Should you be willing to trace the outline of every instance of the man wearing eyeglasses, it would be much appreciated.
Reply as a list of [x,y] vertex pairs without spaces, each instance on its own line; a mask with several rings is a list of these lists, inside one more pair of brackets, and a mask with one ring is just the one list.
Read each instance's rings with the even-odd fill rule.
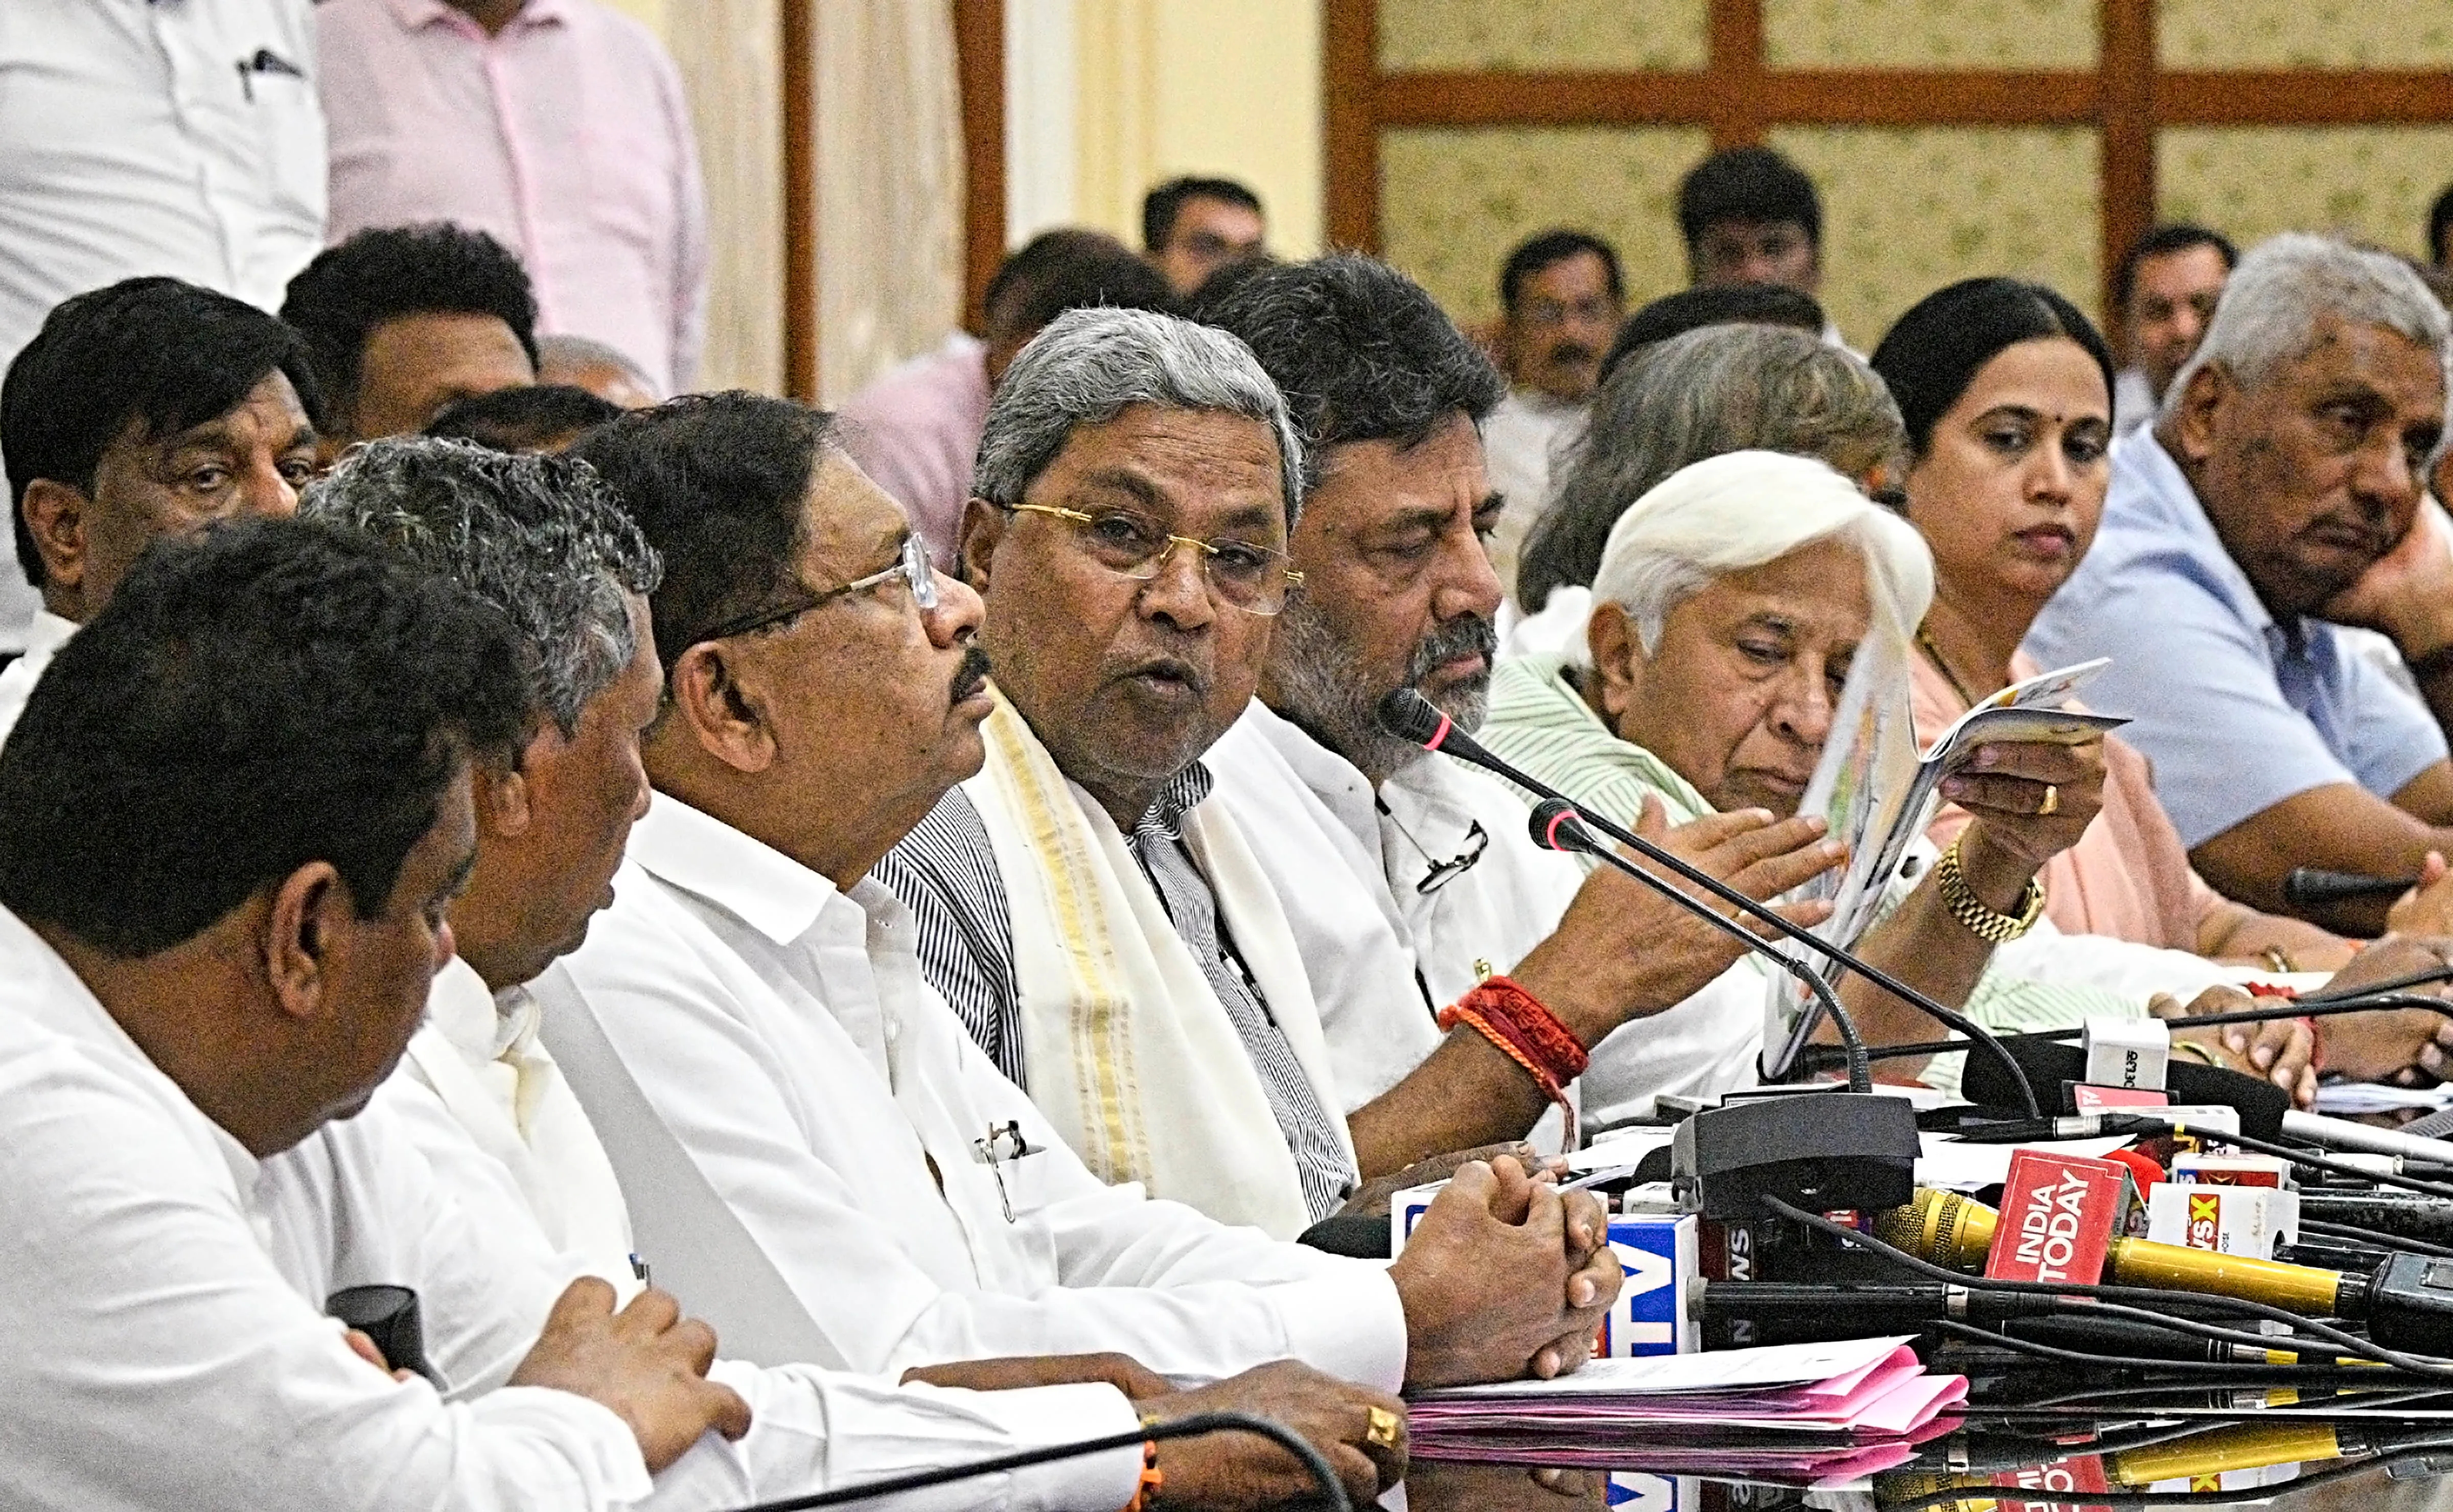
[[[1212,1382],[1266,1410],[1308,1411],[1324,1395],[1225,1379],[1284,1358],[1378,1389],[1574,1368],[1620,1282],[1597,1204],[1539,1185],[1511,1162],[1468,1166],[1393,1265],[1339,1260],[1099,1181],[1022,1090],[995,1070],[923,975],[912,916],[874,877],[881,857],[983,761],[982,723],[991,717],[977,593],[931,569],[904,512],[845,457],[828,416],[780,401],[720,393],[679,400],[601,427],[576,448],[636,521],[667,568],[648,602],[668,698],[641,750],[656,797],[634,829],[613,900],[582,945],[534,984],[547,1039],[604,1142],[656,1273],[754,1361],[804,1360],[878,1373],[951,1361],[1120,1351],[1182,1385]],[[1268,547],[1285,530],[1278,414],[1216,460],[1180,445],[1155,479],[1112,449],[1091,472],[1172,487],[1190,468]],[[1097,311],[1059,320],[1111,351],[1149,322],[1172,357],[1233,370],[1240,405],[1270,413],[1278,401],[1247,353],[1221,334],[1139,312]],[[1402,1424],[1342,1386],[1347,1417],[1307,1420],[1385,1472],[1393,1467]],[[1084,557],[1075,521],[1030,512],[1008,528],[1046,532],[1037,567],[1080,584],[1108,569]],[[1120,721],[1209,671],[1208,652],[1177,647],[1174,663],[1117,668],[1152,686],[1107,704]],[[991,409],[990,450],[1012,406],[1071,407],[1026,351]],[[1245,538],[1215,514],[1168,512],[1171,531],[1221,548]],[[1174,544],[1166,601],[1190,621],[1200,568]],[[1116,406],[1086,434],[1187,403]],[[1053,450],[1087,457],[1069,419],[1053,430]]]

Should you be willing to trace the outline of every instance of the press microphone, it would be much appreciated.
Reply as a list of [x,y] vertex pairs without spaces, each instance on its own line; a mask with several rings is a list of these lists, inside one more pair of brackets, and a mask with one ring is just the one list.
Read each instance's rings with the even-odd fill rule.
[[2295,906],[2320,905],[2342,901],[2397,896],[2419,884],[2419,877],[2396,878],[2303,867],[2289,871],[2282,885],[2284,901]]
[[[2442,1355],[2453,1349],[2453,1265],[2423,1256],[2397,1252],[2372,1277],[2117,1236],[2104,1240],[2103,1279],[2108,1284],[2234,1298],[2312,1317],[2332,1317],[2367,1323],[2371,1339],[2383,1346]],[[2000,1214],[1964,1195],[1920,1187],[1910,1204],[1874,1215],[1873,1237],[1927,1263],[1965,1271],[1985,1269],[1998,1240]],[[2093,1277],[2071,1277],[2077,1283],[2092,1283]]]
[[1798,980],[1828,1013],[1843,1040],[1845,1067],[1852,1092],[1872,1091],[1866,1049],[1853,1019],[1825,982],[1809,965],[1774,949],[1749,930],[1691,897],[1670,881],[1640,868],[1593,836],[1576,807],[1559,798],[1543,798],[1528,817],[1528,834],[1536,845],[1546,849],[1588,855],[1640,882],[1742,943],[1748,950],[1772,961]]
[[1381,700],[1376,712],[1383,729],[1394,736],[1481,767],[1538,796],[1566,806],[1586,824],[1662,868],[1712,895],[1777,934],[1858,975],[1983,1046],[1997,1059],[2029,1116],[2043,1116],[2025,1074],[1988,1029],[1865,961],[1847,949],[1825,941],[1652,842],[1605,818],[1586,813],[1568,796],[1487,750],[1413,687],[1399,687]]

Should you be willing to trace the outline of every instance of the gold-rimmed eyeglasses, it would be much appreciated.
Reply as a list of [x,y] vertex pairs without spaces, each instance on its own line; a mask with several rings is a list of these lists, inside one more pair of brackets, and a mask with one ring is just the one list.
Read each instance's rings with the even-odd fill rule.
[[688,646],[747,634],[787,622],[832,603],[875,588],[900,577],[911,592],[915,605],[925,612],[939,607],[932,559],[924,542],[916,533],[906,538],[895,565],[832,588],[806,595],[780,607],[755,611],[720,624],[690,638]]
[[1022,504],[1001,506],[1007,514],[1029,512],[1065,522],[1083,553],[1114,575],[1140,582],[1156,580],[1176,547],[1195,551],[1210,592],[1220,601],[1254,615],[1274,616],[1282,611],[1290,593],[1304,583],[1304,573],[1288,567],[1286,553],[1265,546],[1229,538],[1207,540],[1171,533],[1161,521],[1127,509],[1087,511],[1048,505]]

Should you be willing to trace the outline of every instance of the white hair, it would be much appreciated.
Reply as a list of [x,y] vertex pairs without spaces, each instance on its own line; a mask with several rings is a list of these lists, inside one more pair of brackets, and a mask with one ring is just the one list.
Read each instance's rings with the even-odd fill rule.
[[2348,323],[2383,327],[2434,352],[2453,388],[2453,369],[2445,369],[2449,344],[2453,344],[2453,321],[2415,270],[2398,257],[2325,236],[2294,232],[2277,235],[2252,249],[2230,274],[2203,341],[2166,390],[2162,412],[2175,413],[2184,391],[2201,368],[2217,363],[2244,388],[2258,388],[2280,366],[2297,360],[2314,348],[2319,324],[2327,314]]
[[1657,650],[1668,614],[1681,603],[1725,576],[1764,566],[1824,541],[1840,541],[1865,561],[1873,617],[1869,634],[1890,639],[1903,649],[1933,600],[1933,557],[1919,532],[1897,514],[1870,500],[1845,477],[1818,460],[1763,450],[1743,450],[1715,456],[1681,468],[1639,498],[1613,525],[1593,585],[1594,603],[1612,603],[1625,610],[1647,655]]

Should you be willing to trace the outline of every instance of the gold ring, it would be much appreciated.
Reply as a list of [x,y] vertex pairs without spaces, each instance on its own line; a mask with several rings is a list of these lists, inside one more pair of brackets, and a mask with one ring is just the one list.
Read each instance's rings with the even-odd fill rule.
[[2059,790],[2056,785],[2047,784],[2044,799],[2037,812],[2037,817],[2048,817],[2058,812],[2060,806]]
[[1379,1406],[1367,1407],[1368,1423],[1365,1437],[1366,1443],[1382,1448],[1394,1448],[1398,1445],[1404,1420],[1400,1415]]

